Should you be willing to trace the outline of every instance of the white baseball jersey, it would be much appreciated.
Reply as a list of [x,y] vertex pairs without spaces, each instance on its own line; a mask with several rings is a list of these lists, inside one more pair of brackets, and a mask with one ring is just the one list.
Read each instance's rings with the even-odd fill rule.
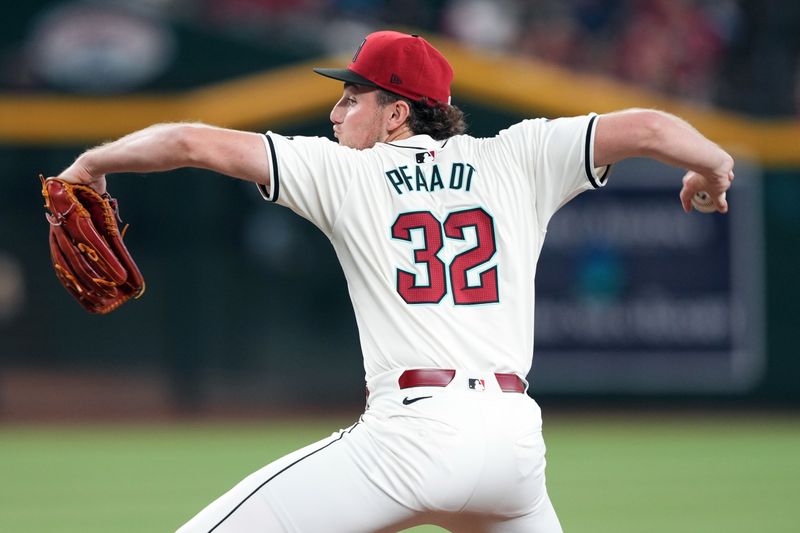
[[268,131],[264,138],[271,167],[272,187],[261,192],[266,199],[287,206],[319,227],[330,238],[344,270],[359,329],[367,380],[389,370],[412,367],[467,368],[527,375],[532,362],[533,342],[535,269],[550,217],[565,203],[584,190],[604,185],[608,168],[596,169],[593,162],[593,139],[596,114],[572,118],[525,120],[488,139],[458,136],[440,142],[424,134],[360,150],[343,147],[327,139],[315,137],[285,137]]
[[[264,136],[273,182],[264,197],[289,207],[316,224],[332,241],[346,276],[360,332],[369,394],[368,407],[355,425],[279,459],[254,472],[187,522],[178,533],[256,533],[264,531],[354,533],[390,532],[429,522],[453,531],[520,533],[562,533],[545,485],[545,446],[541,431],[541,411],[533,399],[519,389],[504,389],[495,373],[528,375],[533,347],[534,272],[548,222],[558,208],[581,191],[604,184],[607,169],[594,169],[592,148],[596,115],[575,118],[524,121],[487,140],[461,136],[438,142],[423,134],[358,152],[321,138],[285,137],[270,132]],[[438,384],[404,384],[403,377],[414,367],[444,369],[450,379]]]

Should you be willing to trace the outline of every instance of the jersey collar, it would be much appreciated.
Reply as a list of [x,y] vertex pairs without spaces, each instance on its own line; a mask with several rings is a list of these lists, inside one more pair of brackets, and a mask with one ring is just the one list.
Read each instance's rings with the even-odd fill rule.
[[419,134],[404,139],[391,141],[386,143],[378,143],[394,147],[414,149],[415,150],[428,150],[434,148],[438,148],[444,145],[447,141],[438,141],[426,134]]

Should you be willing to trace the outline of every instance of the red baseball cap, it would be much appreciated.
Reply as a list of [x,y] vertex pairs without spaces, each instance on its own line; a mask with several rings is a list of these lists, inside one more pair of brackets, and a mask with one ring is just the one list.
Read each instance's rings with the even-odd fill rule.
[[453,76],[453,69],[444,56],[422,37],[393,31],[377,31],[366,36],[357,50],[347,69],[313,68],[315,72],[324,76],[353,84],[378,87],[418,102],[426,97],[431,105],[450,103],[450,86]]

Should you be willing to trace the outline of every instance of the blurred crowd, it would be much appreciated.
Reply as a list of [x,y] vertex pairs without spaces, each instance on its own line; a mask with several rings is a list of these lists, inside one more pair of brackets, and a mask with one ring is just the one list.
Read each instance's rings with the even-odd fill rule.
[[348,26],[361,33],[384,22],[423,28],[450,36],[474,46],[537,58],[584,71],[609,73],[636,84],[701,101],[709,100],[714,90],[714,81],[742,23],[742,12],[736,0],[720,0],[713,2],[682,0],[451,0],[433,2],[422,0],[333,0],[328,2],[317,0],[207,0],[209,21],[238,29],[244,21],[275,20],[276,16],[289,19],[300,16],[308,23],[312,18],[323,26],[313,34],[332,36],[331,43],[335,48],[341,39],[336,35],[352,33]]
[[291,39],[289,34],[319,37],[332,51],[349,50],[363,33],[388,25],[422,29],[450,36],[470,45],[548,61],[577,70],[607,74],[638,85],[701,103],[714,103],[745,112],[767,115],[800,114],[800,2],[793,0],[319,0],[204,0],[196,13],[207,23],[235,32],[255,27],[255,33],[270,38],[263,28],[270,27]]
[[[351,51],[365,33],[385,27],[405,28],[445,35],[471,46],[538,59],[586,72],[607,74],[634,84],[703,104],[717,104],[735,110],[761,115],[800,115],[800,3],[796,0],[333,0],[112,0],[101,2],[74,0],[61,3],[122,6],[169,21],[175,21],[262,46],[291,46],[310,54]],[[141,42],[156,42],[154,32]]]

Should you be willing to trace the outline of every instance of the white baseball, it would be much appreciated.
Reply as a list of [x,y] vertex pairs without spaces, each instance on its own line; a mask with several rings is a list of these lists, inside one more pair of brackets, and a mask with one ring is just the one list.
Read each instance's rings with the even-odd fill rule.
[[697,211],[703,213],[712,213],[717,211],[716,207],[711,197],[708,193],[704,191],[697,192],[692,198],[691,203],[692,207]]

